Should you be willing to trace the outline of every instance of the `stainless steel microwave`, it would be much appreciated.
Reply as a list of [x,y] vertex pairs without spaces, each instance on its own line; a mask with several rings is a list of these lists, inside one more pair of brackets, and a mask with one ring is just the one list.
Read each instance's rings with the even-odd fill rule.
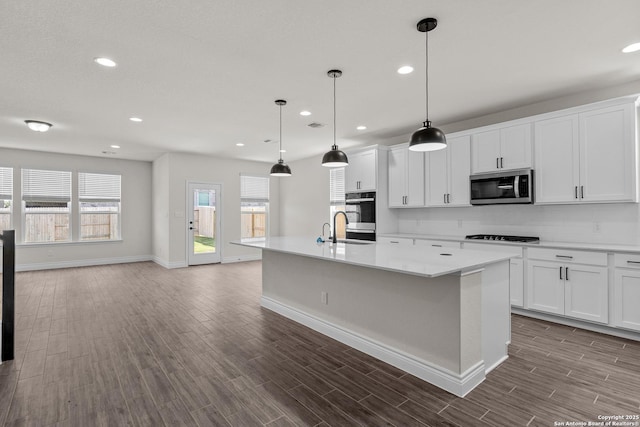
[[509,171],[477,174],[470,176],[470,201],[472,205],[511,204],[530,204],[534,202],[533,189],[533,170],[529,169],[522,169]]

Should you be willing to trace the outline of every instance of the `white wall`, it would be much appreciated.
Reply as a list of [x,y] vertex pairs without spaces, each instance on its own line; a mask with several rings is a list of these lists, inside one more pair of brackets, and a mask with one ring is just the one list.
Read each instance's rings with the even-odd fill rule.
[[[187,266],[187,256],[186,181],[204,182],[222,185],[221,236],[222,240],[221,253],[223,263],[248,259],[255,259],[261,255],[259,250],[230,244],[231,241],[240,239],[241,228],[240,207],[240,174],[244,173],[259,176],[268,176],[271,167],[270,163],[216,158],[212,157],[179,153],[169,153],[154,161],[154,182],[159,184],[154,190],[154,198],[158,206],[158,223],[154,226],[153,233],[156,262],[170,268]],[[280,214],[280,178],[271,177],[270,184],[269,234],[274,237],[280,234],[279,222]]]
[[[148,260],[152,258],[151,234],[151,163],[147,162],[51,153],[1,148],[0,153],[0,166],[10,167],[14,168],[14,221],[13,225],[16,230],[16,269],[21,270],[28,270]],[[36,244],[22,244],[22,236],[21,221],[15,221],[21,214],[21,187],[18,179],[22,168],[47,169],[122,174],[122,182],[121,207],[122,205],[121,226],[122,241],[106,242],[79,242]]]
[[281,180],[281,208],[280,231],[282,236],[312,236],[316,237],[320,235],[323,223],[328,222],[330,218],[329,207],[329,168],[321,166],[321,156],[315,156],[310,158],[288,163],[292,170],[292,176]]

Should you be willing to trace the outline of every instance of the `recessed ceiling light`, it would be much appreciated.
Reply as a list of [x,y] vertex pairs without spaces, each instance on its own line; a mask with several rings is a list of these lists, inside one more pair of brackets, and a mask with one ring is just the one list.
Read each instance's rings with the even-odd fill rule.
[[242,143],[236,143],[236,146],[241,147],[242,147],[246,144]]
[[31,120],[25,120],[26,125],[32,130],[38,132],[45,132],[49,130],[52,126],[50,123],[41,121]]
[[396,71],[400,74],[408,74],[412,72],[413,72],[414,68],[408,65],[406,65],[401,67]]
[[358,125],[356,129],[359,130],[366,130],[367,128],[366,126],[362,125],[359,126]]
[[638,51],[640,51],[640,42],[636,43],[634,43],[629,45],[622,49],[622,52],[625,53],[630,53]]
[[115,149],[119,149],[121,147],[118,145],[110,145],[110,147]]
[[311,112],[306,110],[305,110],[298,113],[302,116],[307,116],[311,115]]
[[136,117],[132,117],[128,119],[131,121],[136,122],[140,122],[144,121],[140,118]]
[[284,153],[286,152],[286,149],[280,149],[279,152]]
[[98,64],[103,66],[113,68],[111,67],[116,67],[116,62],[108,58],[102,57],[98,57],[93,60]]

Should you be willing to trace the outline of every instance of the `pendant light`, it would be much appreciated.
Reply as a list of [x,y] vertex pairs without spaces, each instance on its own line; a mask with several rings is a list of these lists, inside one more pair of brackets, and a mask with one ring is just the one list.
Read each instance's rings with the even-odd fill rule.
[[342,71],[338,70],[331,70],[327,73],[329,77],[333,78],[333,119],[334,123],[333,130],[333,144],[331,150],[323,155],[322,166],[329,167],[340,167],[349,165],[347,156],[343,151],[339,150],[336,141],[336,79],[342,75]]
[[416,151],[433,151],[446,148],[447,144],[445,134],[439,129],[431,126],[431,123],[428,118],[429,114],[428,105],[428,32],[437,27],[437,21],[435,18],[424,18],[417,25],[417,30],[425,33],[426,41],[426,119],[423,123],[423,127],[414,132],[410,141],[409,150]]
[[278,163],[274,164],[271,169],[270,174],[272,176],[276,176],[280,177],[291,176],[291,170],[289,166],[285,164],[282,158],[282,106],[286,104],[286,100],[276,100],[275,104],[279,106],[280,110],[280,127],[279,150],[279,158]]

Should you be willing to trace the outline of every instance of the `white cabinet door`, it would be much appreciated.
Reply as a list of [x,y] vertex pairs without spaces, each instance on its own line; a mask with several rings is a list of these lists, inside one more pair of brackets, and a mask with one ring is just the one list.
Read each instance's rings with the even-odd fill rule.
[[376,150],[372,149],[365,151],[356,153],[348,154],[349,164],[345,169],[345,192],[368,191],[376,191]]
[[425,185],[427,197],[427,206],[444,206],[447,204],[448,182],[448,154],[450,147],[444,149],[426,153],[425,157],[427,161],[427,171],[425,174]]
[[530,260],[528,268],[527,295],[527,308],[555,314],[563,315],[565,308],[564,299],[565,295],[564,288],[564,265],[557,263],[544,261]]
[[409,207],[420,207],[425,205],[425,153],[421,152],[411,151],[406,148],[407,155],[406,194],[405,205]]
[[640,271],[636,270],[620,269],[615,269],[614,294],[614,325],[620,327],[640,331],[640,309],[639,305],[640,299]]
[[608,324],[608,269],[605,267],[599,267],[579,265],[567,265],[564,269],[564,288],[565,292],[564,303],[565,301],[564,314],[567,316],[590,321]]
[[504,128],[500,130],[500,169],[518,169],[531,168],[532,164],[531,137],[531,123],[513,126]]
[[399,148],[394,148],[389,151],[388,160],[389,198],[389,207],[403,207],[405,202],[407,173],[406,169],[407,157],[407,149],[403,147],[397,147]]
[[449,197],[447,198],[448,206],[470,206],[470,184],[469,180],[471,157],[470,146],[471,136],[461,136],[463,137],[451,138],[448,142],[448,147],[444,150],[448,150],[448,174],[449,190],[448,188]]
[[473,135],[471,145],[472,173],[490,172],[498,170],[500,167],[499,161],[500,155],[500,131],[497,129],[495,130],[483,132]]
[[510,258],[510,300],[512,306],[523,307],[524,303],[523,293],[524,295],[524,275],[523,258]]
[[378,237],[376,242],[378,243],[387,244],[394,244],[409,245],[413,245],[413,239],[409,238],[402,238],[382,237]]
[[636,193],[635,166],[636,161],[634,133],[633,132],[634,110],[631,105],[619,106],[596,110],[580,114],[580,186],[582,200],[586,202],[631,201],[637,201]]
[[564,203],[577,201],[579,196],[579,130],[577,114],[562,117],[539,121],[535,123],[535,139],[534,143],[535,159],[535,169],[534,173],[535,185],[535,204],[556,203]]

